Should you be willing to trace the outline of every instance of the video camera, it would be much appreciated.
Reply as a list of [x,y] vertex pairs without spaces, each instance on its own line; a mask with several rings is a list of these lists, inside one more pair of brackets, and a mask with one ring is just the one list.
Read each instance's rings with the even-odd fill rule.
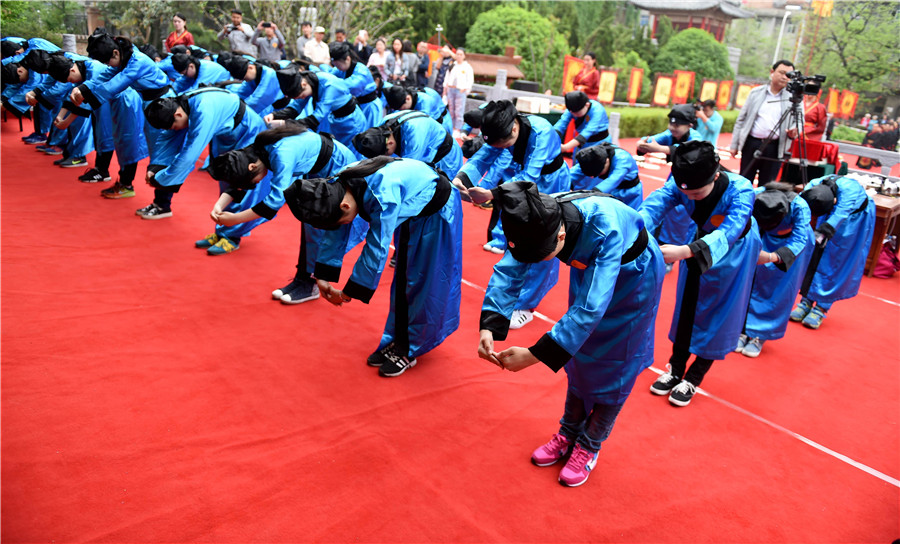
[[786,74],[790,80],[785,88],[792,94],[792,100],[802,101],[802,95],[816,95],[820,92],[822,83],[827,79],[825,75],[804,76],[799,70],[795,70]]

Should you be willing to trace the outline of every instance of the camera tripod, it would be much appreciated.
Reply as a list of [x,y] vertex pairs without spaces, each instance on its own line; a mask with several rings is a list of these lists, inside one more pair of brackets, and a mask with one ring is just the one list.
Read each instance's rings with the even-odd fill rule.
[[[781,157],[772,158],[763,156],[763,152],[774,139],[778,143],[778,135],[781,129],[788,130],[795,128],[797,132],[798,150],[800,165],[799,170],[803,187],[808,183],[808,166],[805,131],[802,116],[803,93],[792,93],[790,99],[791,106],[783,112],[775,126],[763,140],[761,145],[754,153],[753,158],[741,172],[741,176],[748,177],[749,173],[753,171],[758,162],[763,161],[777,162],[783,164],[787,162],[792,158],[788,149]],[[787,120],[792,117],[794,126]]]

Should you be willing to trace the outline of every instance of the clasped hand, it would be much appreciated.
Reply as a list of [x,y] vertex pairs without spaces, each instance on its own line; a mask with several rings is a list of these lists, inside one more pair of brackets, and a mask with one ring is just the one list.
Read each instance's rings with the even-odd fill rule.
[[479,357],[498,366],[503,369],[515,372],[522,370],[538,362],[538,360],[529,349],[516,346],[511,347],[498,353],[494,351],[494,346],[492,332],[482,329],[478,350]]
[[336,289],[328,282],[323,280],[317,279],[317,285],[322,296],[330,303],[336,306],[342,306],[343,303],[350,302],[350,298],[345,296],[341,290]]

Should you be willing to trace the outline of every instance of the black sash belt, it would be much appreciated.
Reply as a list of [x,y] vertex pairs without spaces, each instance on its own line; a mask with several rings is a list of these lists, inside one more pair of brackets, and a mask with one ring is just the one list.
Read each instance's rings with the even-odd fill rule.
[[649,242],[649,235],[647,229],[642,229],[634,243],[632,245],[623,255],[620,262],[623,265],[633,261],[642,254],[647,247]]
[[444,110],[443,111],[437,120],[438,120],[442,125],[446,116],[449,112],[448,107],[445,106]]
[[618,185],[617,189],[624,190],[632,188],[640,184],[640,180],[639,176],[637,176],[630,180],[624,180]]
[[[750,230],[752,226],[752,216],[748,219],[743,231],[739,237],[739,240],[743,238],[747,235]],[[697,234],[698,232],[696,239],[700,239],[704,236],[711,234],[712,230],[708,232],[698,228]]]
[[850,214],[851,215],[861,213],[867,209],[869,199],[867,195],[863,200],[862,205]]
[[556,172],[559,168],[563,166],[564,160],[562,154],[558,154],[554,160],[544,166],[541,170],[541,175],[547,175]]
[[416,217],[423,217],[431,215],[440,211],[449,199],[452,192],[452,186],[450,180],[439,171],[434,195],[430,202],[429,202]]
[[339,108],[333,111],[334,117],[339,118],[345,117],[351,115],[354,111],[357,104],[357,100],[352,97],[346,104]]
[[322,144],[316,161],[311,169],[310,168],[309,174],[313,174],[317,173],[324,168],[327,163],[331,160],[333,154],[334,144],[332,139],[328,136],[320,134]]
[[377,97],[377,91],[372,91],[372,92],[356,97],[357,104],[366,104],[374,101]]
[[438,148],[436,153],[433,159],[432,163],[436,164],[449,154],[452,149],[453,144],[453,140],[452,136],[447,132],[443,141]]
[[592,136],[585,141],[588,142],[597,142],[605,139],[610,136],[609,135],[609,131],[608,130],[604,130],[599,133]]
[[169,91],[171,87],[168,85],[158,89],[150,89],[138,91],[143,101],[151,101],[161,97]]
[[233,125],[235,129],[242,121],[245,115],[247,106],[243,100],[240,100],[239,107],[234,117],[234,123]]

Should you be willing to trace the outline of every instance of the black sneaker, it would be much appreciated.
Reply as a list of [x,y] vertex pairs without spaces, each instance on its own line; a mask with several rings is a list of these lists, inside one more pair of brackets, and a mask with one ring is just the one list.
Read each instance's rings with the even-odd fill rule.
[[280,299],[283,304],[294,305],[320,298],[320,292],[317,284],[315,280],[310,278],[307,280],[300,280],[293,289],[284,293]]
[[87,163],[85,157],[70,157],[65,159],[58,163],[58,166],[65,168],[71,168],[84,167]]
[[91,168],[78,178],[81,181],[87,183],[93,183],[109,181],[111,180],[111,175],[107,172],[102,172],[96,168]]
[[53,161],[53,164],[58,166],[65,161],[68,160],[68,157],[62,157],[58,159]]
[[679,406],[687,406],[691,401],[696,391],[696,386],[690,382],[682,380],[678,385],[673,388],[671,393],[669,396],[669,402],[674,405]]
[[382,348],[372,353],[367,359],[367,366],[379,367],[383,365],[388,359],[385,354],[388,351],[393,351],[395,343],[391,342],[389,344]]
[[416,365],[417,360],[398,353],[393,348],[384,352],[386,360],[379,369],[379,375],[383,377],[395,377],[401,375],[408,369]]
[[670,372],[666,372],[659,377],[651,386],[650,389],[651,393],[658,395],[664,395],[669,394],[672,389],[682,381],[678,378],[677,378]]
[[151,204],[134,212],[143,219],[152,220],[156,220],[170,217],[173,215],[171,210],[166,210],[154,203]]
[[293,278],[290,283],[283,287],[277,289],[272,292],[272,298],[275,300],[281,300],[282,296],[296,288],[304,280],[298,280],[297,278]]

